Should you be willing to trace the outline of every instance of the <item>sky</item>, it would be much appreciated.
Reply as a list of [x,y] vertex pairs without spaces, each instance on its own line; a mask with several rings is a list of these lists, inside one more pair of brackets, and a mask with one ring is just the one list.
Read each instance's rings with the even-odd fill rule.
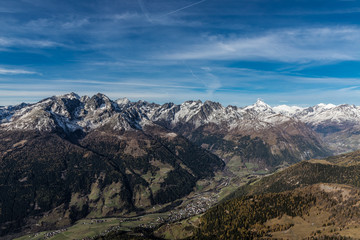
[[50,96],[74,92],[80,95],[91,95],[101,92],[113,99],[126,97],[133,101],[142,100],[159,103],[171,102],[178,103],[188,100],[211,100],[227,105],[245,106],[254,103],[259,97],[271,105],[291,105],[308,106],[320,103],[349,104],[360,105],[360,1],[350,0],[182,0],[0,0],[0,105],[18,104],[22,102],[35,102]]

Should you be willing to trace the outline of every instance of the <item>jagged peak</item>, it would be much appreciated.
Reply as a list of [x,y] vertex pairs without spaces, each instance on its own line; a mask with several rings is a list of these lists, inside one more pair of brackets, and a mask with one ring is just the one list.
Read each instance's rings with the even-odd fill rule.
[[80,100],[81,102],[85,102],[90,100],[90,97],[86,95],[82,96],[81,96]]
[[65,94],[62,95],[58,95],[54,97],[58,98],[62,98],[73,99],[80,99],[80,96],[77,94],[73,92]]
[[172,102],[170,102],[162,104],[159,108],[155,109],[158,111],[162,111],[167,109],[180,108],[180,105],[178,105]]
[[204,105],[211,105],[222,106],[222,104],[218,102],[207,100],[204,102]]
[[101,93],[96,93],[98,94],[94,95],[89,99],[87,99],[86,104],[86,108],[89,108],[94,110],[98,108],[102,108],[106,107],[111,108],[113,102],[112,102],[110,98],[105,95]]
[[258,112],[273,112],[273,111],[270,105],[266,104],[262,99],[258,98],[256,102],[252,105],[250,105],[244,108],[244,110],[250,110]]
[[269,105],[264,102],[261,98],[258,98],[255,104],[255,105],[260,106],[264,106],[271,107]]
[[17,105],[16,105],[0,106],[0,110],[16,110],[24,107],[30,105],[27,103],[23,102],[21,103]]
[[109,97],[102,93],[98,93],[94,95],[93,94],[92,98],[102,99],[107,101],[111,101]]
[[202,104],[202,101],[200,100],[195,100],[197,101],[193,100],[189,100],[187,101],[186,101],[182,104],[181,105],[196,104],[196,105],[201,104]]
[[151,105],[152,104],[144,100],[138,100],[136,103],[136,105],[141,106],[147,105]]
[[124,98],[120,98],[116,100],[116,103],[119,105],[127,105],[132,102],[127,98],[125,96]]

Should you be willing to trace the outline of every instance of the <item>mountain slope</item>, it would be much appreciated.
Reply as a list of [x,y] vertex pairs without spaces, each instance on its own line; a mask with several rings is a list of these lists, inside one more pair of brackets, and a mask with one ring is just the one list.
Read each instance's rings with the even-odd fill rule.
[[311,238],[328,239],[357,239],[359,235],[358,224],[360,213],[358,206],[360,189],[360,151],[333,157],[322,160],[312,160],[302,162],[254,182],[241,187],[224,201],[208,211],[201,218],[201,225],[193,239],[210,239],[215,237],[219,239],[267,238],[272,239],[284,238],[297,239]]
[[360,232],[357,224],[360,219],[360,211],[357,205],[360,200],[359,195],[360,189],[343,185],[327,184],[316,184],[316,185],[278,193],[270,193],[259,195],[248,196],[234,199],[213,208],[208,211],[205,215],[201,217],[201,225],[193,239],[301,239],[358,239]]
[[338,154],[358,150],[360,142],[360,107],[346,104],[339,105],[327,104],[319,104],[312,107],[304,108],[281,106],[272,108],[277,112],[298,119],[309,126],[321,136],[322,140],[326,143],[333,153]]
[[274,112],[271,107],[260,100],[258,100],[255,104],[244,108],[240,108],[232,106],[224,107],[221,104],[208,101],[203,103],[200,101],[189,101],[180,105],[168,104],[163,105],[149,117],[152,121],[184,136],[206,149],[211,151],[228,162],[237,162],[240,168],[246,168],[250,162],[254,169],[270,169],[280,165],[284,162],[291,163],[317,156],[325,156],[330,154],[315,133],[311,129],[301,122],[295,119]]
[[225,107],[215,102],[188,101],[179,105],[170,103],[162,105],[142,101],[132,102],[125,98],[114,101],[100,93],[90,97],[71,93],[64,95],[51,97],[34,104],[22,104],[18,106],[0,108],[1,123],[0,128],[0,185],[6,194],[2,194],[0,200],[0,222],[2,235],[29,227],[34,231],[50,228],[57,228],[70,224],[80,218],[115,216],[130,214],[141,214],[156,205],[162,206],[185,196],[192,192],[198,180],[212,177],[227,164],[225,175],[232,176],[242,171],[271,171],[282,165],[290,164],[316,156],[325,156],[329,153],[313,130],[296,118],[277,113],[271,107],[260,100],[253,105],[243,108],[232,106]]
[[83,217],[102,217],[142,211],[156,204],[164,204],[180,198],[190,193],[199,179],[213,176],[215,171],[221,170],[224,164],[222,160],[190,142],[185,138],[150,122],[136,109],[127,108],[125,112],[105,96],[98,94],[91,98],[80,98],[74,94],[44,99],[37,104],[26,106],[13,114],[12,120],[1,125],[0,134],[0,184],[2,193],[0,199],[0,215],[1,235],[29,226],[34,231],[67,225]]
[[319,183],[330,183],[350,185],[356,187],[360,187],[360,160],[360,151],[327,158],[323,160],[313,160],[300,162],[286,169],[265,177],[259,181],[241,187],[227,198],[228,199],[235,197],[240,197],[246,195],[267,193],[271,192],[273,193],[291,190],[301,187],[308,186]]

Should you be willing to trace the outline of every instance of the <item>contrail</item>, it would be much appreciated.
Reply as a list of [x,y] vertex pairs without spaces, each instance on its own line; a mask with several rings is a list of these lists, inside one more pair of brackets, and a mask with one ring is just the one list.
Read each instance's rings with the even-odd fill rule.
[[151,18],[149,17],[149,13],[143,3],[142,0],[138,0],[138,3],[142,11],[146,18],[149,22],[153,22]]
[[196,75],[195,74],[192,70],[190,66],[185,62],[183,62],[184,64],[188,69],[191,74],[194,78],[202,83],[205,87],[206,89],[206,84],[204,80],[200,78]]
[[202,0],[198,2],[196,2],[191,4],[176,10],[170,12],[162,16],[167,16],[178,12],[191,7],[199,4],[208,0]]

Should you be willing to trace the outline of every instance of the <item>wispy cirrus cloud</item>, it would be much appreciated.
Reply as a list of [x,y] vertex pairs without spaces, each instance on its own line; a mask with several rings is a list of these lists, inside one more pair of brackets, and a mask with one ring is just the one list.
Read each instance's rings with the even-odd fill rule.
[[31,74],[29,75],[35,74],[39,74],[39,73],[31,71],[29,71],[21,69],[14,69],[0,68],[0,74],[3,75],[10,75],[27,74]]
[[137,0],[137,2],[141,10],[143,16],[145,20],[154,25],[168,25],[193,26],[197,26],[201,25],[201,23],[197,21],[186,21],[183,19],[177,18],[170,15],[176,15],[176,13],[180,12],[197,5],[207,1],[207,0],[198,1],[176,9],[170,10],[166,12],[150,12],[147,6],[143,0]]
[[200,0],[202,1],[195,2],[180,8],[174,10],[169,12],[164,15],[165,16],[171,15],[179,12],[192,7],[196,5],[200,4],[208,0]]
[[14,38],[0,37],[0,46],[3,47],[17,47],[22,46],[20,47],[40,48],[48,48],[60,46],[64,46],[63,44],[59,43],[49,40],[41,40],[22,38]]
[[199,44],[194,45],[181,48],[177,51],[167,54],[159,55],[159,58],[177,60],[269,60],[285,62],[329,61],[337,61],[360,60],[360,45],[354,43],[360,42],[360,28],[344,26],[342,27],[304,28],[296,29],[275,30],[270,32],[260,33],[255,36],[249,37],[240,36],[238,37],[228,37],[210,36]]
[[[8,12],[1,15],[0,28],[0,91],[12,96],[14,102],[26,101],[23,97],[29,95],[29,99],[47,97],[56,93],[76,92],[83,94],[102,92],[110,96],[136,98],[161,102],[168,101],[179,102],[190,99],[215,100],[227,104],[245,105],[259,97],[293,103],[303,103],[309,99],[315,104],[321,101],[326,102],[326,92],[331,97],[337,94],[344,98],[357,95],[357,89],[352,86],[360,86],[359,72],[360,64],[360,24],[359,17],[360,2],[355,1],[350,3],[331,0],[324,4],[317,1],[270,1],[266,0],[246,1],[229,0],[225,1],[195,0],[181,0],[177,1],[159,0],[155,1],[145,0],[125,1],[107,0],[105,4],[101,1],[2,0],[0,12]],[[0,92],[0,105],[11,97],[2,97]],[[338,93],[335,89],[344,89]]]
[[83,84],[87,84],[95,86],[100,86],[98,85],[105,86],[115,87],[118,86],[124,86],[138,88],[159,88],[178,89],[200,89],[204,88],[201,86],[197,86],[181,85],[176,82],[174,84],[170,84],[156,83],[155,81],[149,82],[148,79],[129,79],[125,81],[109,81],[87,80],[80,80],[65,79],[61,80],[53,80],[53,82],[60,83],[68,83]]

